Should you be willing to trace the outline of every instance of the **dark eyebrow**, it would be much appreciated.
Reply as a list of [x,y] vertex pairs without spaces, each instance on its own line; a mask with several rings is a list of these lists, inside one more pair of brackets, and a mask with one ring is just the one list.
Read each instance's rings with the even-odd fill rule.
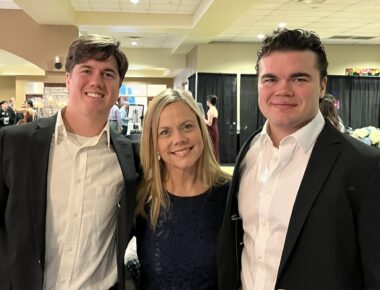
[[[115,74],[119,74],[118,73],[115,69],[111,68],[106,68],[101,71],[106,72],[111,72]],[[92,65],[84,64],[80,64],[79,67],[87,69],[93,69],[94,67]]]
[[260,79],[267,78],[277,78],[274,74],[268,73],[264,74],[260,77]]
[[311,76],[311,75],[307,73],[299,72],[297,73],[293,73],[291,76],[291,78],[304,77],[309,78],[310,80]]
[[115,74],[119,74],[118,73],[115,69],[111,68],[107,68],[102,71],[107,72],[111,72]]

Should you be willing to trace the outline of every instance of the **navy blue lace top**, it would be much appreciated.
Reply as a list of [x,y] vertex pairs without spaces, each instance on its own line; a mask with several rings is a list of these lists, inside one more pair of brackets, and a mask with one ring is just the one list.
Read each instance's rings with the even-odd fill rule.
[[217,289],[216,254],[216,245],[218,232],[221,225],[224,212],[229,183],[219,187],[215,187],[200,195],[191,197],[180,197],[169,194],[170,206],[167,212],[161,214],[155,230],[150,226],[149,221],[141,217],[137,218],[136,234],[137,242],[137,251],[140,262],[140,276],[139,289],[146,290],[212,290]]

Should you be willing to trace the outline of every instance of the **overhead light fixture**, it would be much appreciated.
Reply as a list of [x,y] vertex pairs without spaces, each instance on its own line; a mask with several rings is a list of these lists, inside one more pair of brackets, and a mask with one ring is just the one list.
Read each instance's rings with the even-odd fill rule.
[[295,0],[295,2],[297,2],[307,4],[321,4],[325,2],[327,0]]
[[258,34],[257,37],[259,40],[263,40],[265,37],[265,35],[263,34]]
[[140,0],[130,0],[131,3],[136,4],[140,2]]
[[137,46],[139,43],[139,39],[141,39],[141,37],[139,36],[129,36],[130,44],[133,46]]

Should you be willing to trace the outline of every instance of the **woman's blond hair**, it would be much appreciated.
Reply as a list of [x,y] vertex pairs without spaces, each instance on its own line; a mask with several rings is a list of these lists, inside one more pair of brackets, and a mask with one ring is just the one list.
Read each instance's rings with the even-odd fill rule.
[[[201,112],[190,92],[173,89],[167,89],[152,99],[145,114],[141,139],[140,156],[144,177],[140,184],[137,197],[137,202],[136,213],[146,217],[149,214],[152,226],[155,227],[161,211],[167,209],[169,204],[168,197],[166,192],[165,183],[167,176],[167,172],[164,161],[158,159],[158,147],[157,145],[159,120],[163,109],[170,104],[177,102],[183,102],[193,111],[196,116],[204,144],[204,148],[197,164],[197,171],[202,180],[207,187],[217,186],[225,183],[231,178],[228,174],[222,171],[214,156],[212,144],[208,131]],[[150,212],[146,213],[146,204],[150,202]]]

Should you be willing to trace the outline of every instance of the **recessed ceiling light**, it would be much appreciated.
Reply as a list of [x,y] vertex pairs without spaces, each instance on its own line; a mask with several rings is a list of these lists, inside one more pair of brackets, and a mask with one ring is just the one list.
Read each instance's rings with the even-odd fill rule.
[[278,25],[279,28],[284,28],[288,25],[284,22],[280,22]]
[[135,4],[139,3],[140,0],[130,0],[131,3]]
[[139,40],[142,38],[139,36],[130,36],[128,37],[132,46],[137,46],[139,44]]
[[303,3],[308,4],[321,4],[325,2],[327,0],[296,0],[295,2]]
[[265,37],[265,35],[263,34],[258,34],[257,37],[259,40],[263,40]]

